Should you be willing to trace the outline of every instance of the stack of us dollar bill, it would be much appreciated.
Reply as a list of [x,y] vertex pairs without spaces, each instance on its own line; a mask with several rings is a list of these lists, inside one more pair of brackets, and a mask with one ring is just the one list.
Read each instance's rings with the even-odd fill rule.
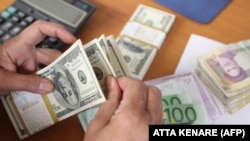
[[134,12],[122,30],[117,38],[117,43],[128,65],[133,77],[141,80],[144,76],[150,66],[158,51],[162,45],[174,22],[176,16],[170,13],[142,4],[140,4]]
[[250,62],[249,64],[250,56],[250,39],[244,40],[226,45],[206,53],[202,55],[197,58],[197,66],[196,71],[197,75],[202,81],[216,97],[220,100],[227,110],[231,114],[242,108],[244,106],[250,101]]
[[49,79],[53,82],[55,87],[54,91],[48,94],[40,95],[42,94],[36,94],[24,91],[14,91],[7,95],[0,97],[8,114],[20,139],[23,139],[40,131],[56,123],[81,112],[96,106],[105,101],[105,94],[104,80],[107,75],[112,75],[116,77],[127,76],[131,76],[130,72],[120,51],[117,46],[115,39],[112,35],[108,36],[103,35],[83,45],[80,39],[78,40],[53,62],[44,68],[35,73],[41,77],[45,77]]

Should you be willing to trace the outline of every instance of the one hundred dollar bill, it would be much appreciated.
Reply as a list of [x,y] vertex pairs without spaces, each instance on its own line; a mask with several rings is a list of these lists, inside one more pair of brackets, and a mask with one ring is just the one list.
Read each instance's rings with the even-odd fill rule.
[[109,75],[111,75],[116,76],[115,72],[109,61],[102,48],[99,41],[96,39],[94,39],[83,46],[86,52],[87,56],[90,61],[91,65],[92,66],[101,87],[103,91],[104,93],[105,91],[105,77]]
[[106,37],[103,33],[98,39],[99,42],[101,47],[103,50],[105,54],[109,61],[110,61],[109,54],[109,49],[106,39]]
[[154,47],[144,43],[138,40],[130,38],[125,36],[120,36],[122,37],[117,38],[117,44],[122,53],[123,57],[124,57],[127,64],[132,74],[132,76],[140,80],[142,80],[151,64],[157,52],[157,49]]
[[115,71],[115,73],[117,77],[128,76],[132,76],[131,71],[129,68],[128,64],[126,62],[124,57],[121,52],[120,48],[119,48],[113,35],[109,35],[106,39],[109,49],[109,54],[110,62],[112,66]]
[[[9,107],[10,112],[16,121],[14,126],[16,127],[18,134],[21,134],[23,138],[26,134],[31,135],[52,125],[59,121],[63,120],[82,111],[92,107],[98,105],[106,100],[99,83],[93,70],[86,53],[80,40],[77,40],[69,49],[65,51],[62,55],[49,65],[37,72],[37,75],[48,78],[53,82],[55,86],[55,90],[48,94],[44,95],[36,94],[24,91],[15,91],[11,92],[11,95],[7,95],[3,97],[3,101],[7,101],[6,105]],[[7,105],[11,103],[13,103],[12,108]],[[24,127],[24,134],[21,133]]]

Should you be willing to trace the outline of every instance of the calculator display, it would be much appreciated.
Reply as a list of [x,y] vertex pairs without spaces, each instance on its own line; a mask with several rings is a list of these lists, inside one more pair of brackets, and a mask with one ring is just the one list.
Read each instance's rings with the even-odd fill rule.
[[23,0],[26,4],[30,5],[44,13],[68,25],[73,27],[77,27],[85,16],[87,16],[87,12],[84,11],[62,0]]

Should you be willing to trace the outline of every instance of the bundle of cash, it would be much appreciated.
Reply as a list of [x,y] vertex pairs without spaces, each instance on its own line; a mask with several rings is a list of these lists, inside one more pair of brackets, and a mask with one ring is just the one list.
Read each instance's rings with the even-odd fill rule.
[[143,78],[155,57],[157,52],[162,45],[175,20],[175,15],[152,7],[147,6],[143,4],[140,4],[132,15],[129,20],[124,27],[117,38],[117,43],[128,65],[133,77],[141,80]]
[[209,89],[222,103],[225,107],[228,112],[232,114],[233,113],[240,109],[248,103],[249,103],[250,99],[250,63],[248,62],[250,59],[250,40],[244,40],[238,42],[229,44],[211,51],[198,57],[197,60],[196,74],[201,80]]
[[200,83],[193,72],[182,74],[175,75],[175,74],[157,78],[150,80],[145,81],[145,84],[151,86],[155,86],[159,88],[162,94],[163,116],[163,124],[186,124],[190,125],[201,124],[212,124],[213,120],[217,119],[222,116],[223,113],[209,93],[205,91],[203,86]]
[[108,36],[103,35],[83,45],[80,39],[79,39],[60,56],[53,62],[36,73],[39,76],[48,78],[53,82],[55,87],[54,91],[48,94],[36,94],[24,91],[14,91],[7,95],[0,97],[8,114],[13,124],[20,139],[23,139],[40,131],[56,123],[81,112],[87,109],[97,106],[106,100],[104,95],[105,91],[104,80],[106,76],[111,75],[117,77],[126,76],[130,76],[130,73],[124,59],[121,54],[120,50],[118,50],[115,39],[112,35]]

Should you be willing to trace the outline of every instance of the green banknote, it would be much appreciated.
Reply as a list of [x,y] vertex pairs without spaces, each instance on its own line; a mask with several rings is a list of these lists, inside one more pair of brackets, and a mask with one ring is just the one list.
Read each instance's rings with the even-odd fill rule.
[[185,93],[182,93],[178,94],[180,93],[176,94],[164,95],[162,97],[162,101],[164,105],[175,105],[182,104],[186,104],[190,103],[190,101]]
[[166,124],[186,124],[190,125],[199,124],[203,124],[207,123],[204,111],[200,104],[196,103],[188,104],[167,105],[163,103],[163,123]]
[[189,103],[187,100],[187,95],[185,94],[173,94],[171,95],[164,96],[162,97],[163,113],[163,123],[166,124],[190,124],[188,125],[195,124],[203,124],[207,123],[206,113],[205,112],[201,104],[197,103]]

